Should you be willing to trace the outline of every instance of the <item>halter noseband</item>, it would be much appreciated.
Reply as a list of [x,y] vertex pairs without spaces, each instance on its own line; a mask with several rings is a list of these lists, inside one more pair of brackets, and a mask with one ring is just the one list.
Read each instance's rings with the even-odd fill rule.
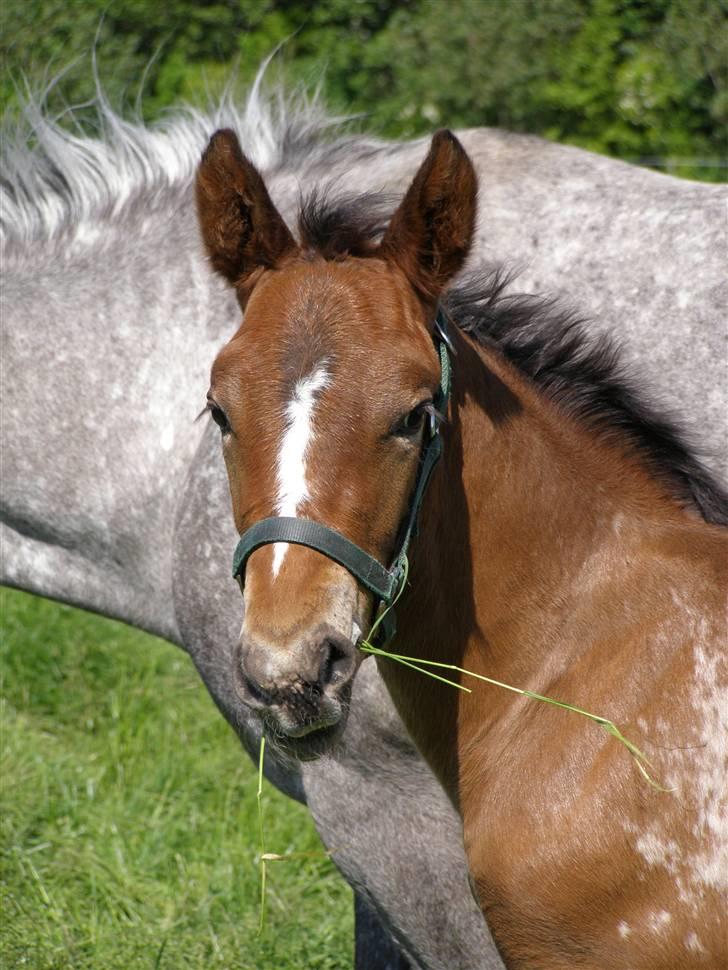
[[[425,431],[417,477],[407,515],[400,530],[402,537],[398,552],[389,568],[334,529],[308,519],[293,517],[271,517],[259,521],[244,532],[236,547],[233,560],[233,575],[243,586],[246,563],[251,554],[263,545],[284,542],[306,546],[323,554],[345,568],[386,607],[391,607],[404,581],[407,571],[407,552],[412,536],[416,533],[419,511],[430,476],[442,453],[442,442],[438,420],[432,415]],[[433,339],[440,358],[440,385],[433,404],[440,414],[446,414],[451,382],[451,362],[448,348],[452,349],[444,314],[438,310],[433,331]],[[382,643],[386,643],[394,636],[395,630],[393,611],[388,609],[382,624]]]

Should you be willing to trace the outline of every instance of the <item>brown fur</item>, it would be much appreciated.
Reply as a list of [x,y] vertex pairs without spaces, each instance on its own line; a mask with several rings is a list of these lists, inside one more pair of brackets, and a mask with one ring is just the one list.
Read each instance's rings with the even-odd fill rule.
[[[726,598],[728,567],[725,531],[699,520],[617,431],[605,433],[549,398],[496,350],[456,331],[455,375],[443,458],[425,500],[419,537],[412,546],[410,583],[399,609],[397,652],[459,665],[505,682],[565,700],[614,720],[652,759],[654,776],[674,792],[657,791],[641,776],[623,746],[584,718],[474,681],[472,694],[461,693],[387,660],[379,663],[393,697],[413,737],[462,814],[467,852],[477,896],[509,968],[668,969],[727,965],[724,861],[728,839],[725,796]],[[468,158],[450,133],[440,133],[378,248],[333,262],[298,251],[282,231],[263,186],[225,138],[223,164],[207,153],[197,188],[204,237],[215,266],[250,295],[244,325],[215,361],[210,395],[230,421],[224,444],[237,529],[275,513],[275,468],[285,409],[295,385],[323,358],[332,379],[316,398],[316,442],[309,457],[310,496],[297,513],[333,527],[387,563],[417,473],[418,446],[391,433],[399,417],[435,392],[440,369],[429,333],[432,303],[465,260],[474,224],[476,184]],[[371,600],[345,571],[311,550],[292,547],[277,578],[271,573],[272,547],[264,547],[248,563],[241,670],[252,649],[263,650],[280,730],[297,726],[297,701],[304,693],[314,719],[322,628],[346,636],[353,618],[363,629],[371,617]],[[239,220],[239,198],[246,198],[246,218]]]
[[243,303],[257,271],[278,265],[284,256],[296,248],[293,237],[272,202],[260,174],[243,154],[236,136],[230,129],[223,129],[213,134],[198,170],[196,181],[197,207],[203,238],[214,268],[236,288]]
[[427,302],[436,300],[446,285],[461,268],[468,253],[475,226],[477,187],[477,179],[471,162],[458,140],[448,131],[440,131],[433,138],[431,148],[400,205],[395,212],[382,242],[380,252],[384,258],[400,266],[413,287]]

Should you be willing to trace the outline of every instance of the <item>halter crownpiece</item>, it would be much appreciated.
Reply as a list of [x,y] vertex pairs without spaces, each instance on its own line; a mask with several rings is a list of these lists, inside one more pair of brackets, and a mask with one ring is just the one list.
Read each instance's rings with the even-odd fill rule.
[[[420,456],[419,469],[408,512],[401,530],[402,538],[398,552],[388,568],[336,530],[314,521],[296,517],[271,517],[258,521],[243,533],[236,547],[233,559],[233,576],[243,586],[247,561],[253,552],[264,545],[280,542],[284,542],[306,546],[325,555],[345,568],[386,607],[391,607],[404,581],[407,571],[407,553],[411,539],[416,532],[418,516],[424,495],[433,470],[443,452],[439,424],[435,415],[431,415],[427,426]],[[447,410],[451,380],[451,364],[449,351],[453,351],[444,314],[440,309],[436,316],[433,332],[433,338],[440,360],[440,384],[434,402],[436,412],[444,415]],[[382,628],[385,643],[393,638],[395,631],[393,610],[388,609]]]

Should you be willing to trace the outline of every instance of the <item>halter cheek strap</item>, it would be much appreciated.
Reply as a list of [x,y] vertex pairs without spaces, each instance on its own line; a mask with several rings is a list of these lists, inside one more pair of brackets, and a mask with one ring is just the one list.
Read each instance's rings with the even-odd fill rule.
[[[431,474],[442,453],[442,442],[438,420],[432,415],[425,431],[417,477],[409,507],[401,532],[402,538],[398,551],[389,569],[337,531],[315,521],[294,517],[272,517],[258,521],[243,534],[237,545],[233,560],[233,576],[243,584],[247,560],[256,549],[271,543],[284,542],[306,546],[325,555],[345,568],[386,607],[391,607],[407,574],[407,554],[410,542],[417,529],[418,515]],[[451,384],[450,340],[444,315],[439,310],[435,322],[433,336],[440,360],[440,385],[434,401],[435,409],[441,414],[446,414]],[[393,610],[389,609],[382,624],[383,642],[388,642],[394,636],[395,630]]]

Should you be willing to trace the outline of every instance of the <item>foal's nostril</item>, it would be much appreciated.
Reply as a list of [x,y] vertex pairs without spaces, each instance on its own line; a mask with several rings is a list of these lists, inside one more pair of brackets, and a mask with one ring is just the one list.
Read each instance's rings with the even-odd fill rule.
[[248,671],[242,657],[239,652],[234,668],[234,680],[237,693],[245,703],[254,708],[262,708],[270,706],[272,699],[271,695]]
[[252,679],[247,676],[241,671],[241,675],[244,687],[247,692],[249,699],[263,706],[269,705],[271,701],[271,695],[263,689]]
[[335,686],[345,683],[353,673],[355,665],[354,649],[352,644],[342,637],[334,636],[327,636],[324,640],[322,646],[322,660],[319,675],[319,683],[322,689],[330,685]]

